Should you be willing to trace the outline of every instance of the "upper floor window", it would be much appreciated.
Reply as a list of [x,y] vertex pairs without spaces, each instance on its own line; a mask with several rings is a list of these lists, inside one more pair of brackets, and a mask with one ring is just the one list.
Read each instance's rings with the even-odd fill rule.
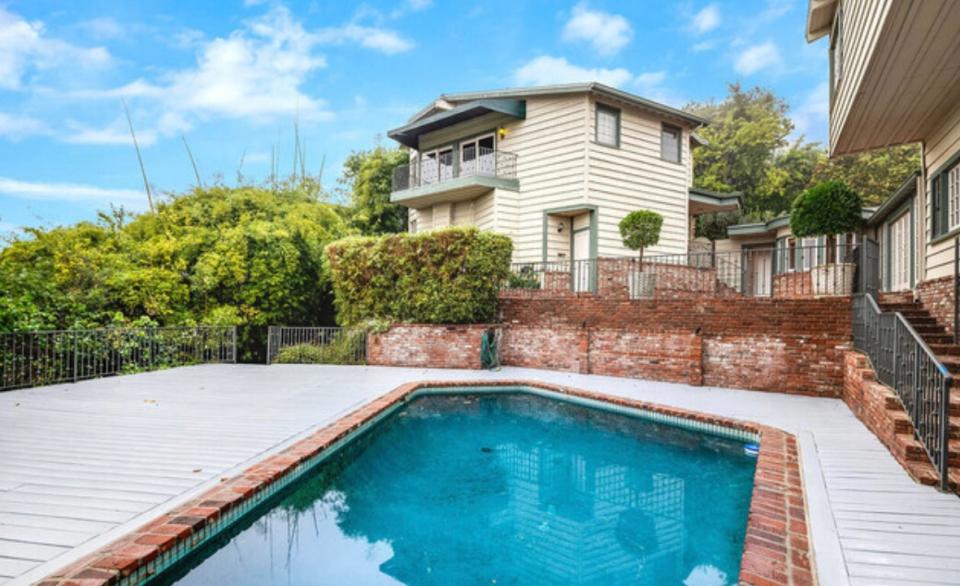
[[952,230],[960,225],[960,163],[946,172],[946,178],[948,198],[949,214],[949,229]]
[[682,132],[680,128],[663,123],[661,133],[661,158],[666,161],[677,163],[681,162],[681,140]]
[[597,143],[609,146],[619,147],[620,139],[620,111],[605,105],[598,104],[596,108],[596,119],[595,140]]

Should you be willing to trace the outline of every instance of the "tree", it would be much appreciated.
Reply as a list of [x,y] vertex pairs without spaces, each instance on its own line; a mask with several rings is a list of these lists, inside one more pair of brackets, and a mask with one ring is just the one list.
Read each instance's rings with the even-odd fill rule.
[[408,153],[399,149],[389,149],[378,146],[368,151],[353,152],[346,161],[340,183],[348,188],[350,193],[350,224],[363,234],[368,235],[403,232],[407,230],[407,208],[390,202],[393,169],[408,162]]
[[777,153],[788,146],[787,138],[794,128],[787,114],[788,107],[785,101],[775,95],[769,90],[757,87],[744,91],[739,84],[730,84],[728,96],[721,102],[690,103],[684,108],[709,120],[710,124],[699,132],[708,144],[697,148],[694,159],[694,177],[696,186],[715,191],[739,191],[744,193],[744,210],[748,212],[767,210],[767,203],[774,195],[792,201],[791,194],[775,191],[768,177],[776,162]]
[[640,266],[642,271],[643,249],[658,243],[663,221],[663,217],[658,213],[647,210],[636,210],[626,215],[619,223],[619,229],[625,246],[630,249],[639,251]]
[[791,209],[790,224],[792,234],[798,238],[825,235],[832,236],[854,231],[862,224],[862,207],[860,195],[840,181],[827,181],[814,186],[796,199]]
[[811,174],[811,184],[834,180],[842,181],[863,197],[864,205],[877,205],[888,197],[913,173],[921,167],[919,145],[911,144],[885,148],[827,159],[821,159]]

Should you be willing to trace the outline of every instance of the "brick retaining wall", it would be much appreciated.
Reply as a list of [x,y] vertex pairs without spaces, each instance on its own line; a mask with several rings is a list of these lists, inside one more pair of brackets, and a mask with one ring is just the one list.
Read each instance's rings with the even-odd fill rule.
[[657,380],[812,395],[840,397],[843,381],[843,353],[850,348],[852,333],[850,298],[792,300],[778,299],[619,300],[583,296],[572,298],[500,298],[504,334],[500,344],[503,364]]
[[480,369],[480,347],[483,333],[491,327],[487,325],[441,325],[419,324],[399,324],[392,326],[387,332],[370,334],[367,343],[367,363],[371,365],[475,369]]
[[925,281],[918,284],[916,288],[917,298],[923,306],[939,324],[945,327],[948,333],[953,333],[954,309],[954,292],[953,275],[941,278]]

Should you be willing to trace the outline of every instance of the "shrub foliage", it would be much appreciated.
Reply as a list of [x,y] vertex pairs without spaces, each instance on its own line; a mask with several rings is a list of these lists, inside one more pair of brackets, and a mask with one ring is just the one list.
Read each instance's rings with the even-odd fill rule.
[[448,228],[416,234],[397,234],[378,237],[351,237],[334,242],[325,247],[332,280],[338,319],[343,326],[357,325],[369,320],[386,320],[394,322],[435,323],[476,323],[491,321],[495,315],[498,287],[509,275],[512,243],[508,237],[471,228]]
[[819,184],[797,197],[793,203],[790,219],[790,227],[794,236],[799,237],[842,234],[859,228],[862,223],[862,204],[860,196],[843,182],[835,181],[827,181]]
[[623,218],[618,225],[625,246],[633,250],[638,250],[642,260],[644,248],[654,245],[658,242],[663,221],[663,217],[658,213],[647,210],[635,210]]

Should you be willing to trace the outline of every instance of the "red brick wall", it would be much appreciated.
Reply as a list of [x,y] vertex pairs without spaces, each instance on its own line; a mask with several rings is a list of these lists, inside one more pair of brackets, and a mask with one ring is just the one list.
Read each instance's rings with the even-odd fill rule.
[[477,369],[481,368],[480,357],[481,340],[483,333],[491,327],[487,325],[440,325],[418,324],[398,324],[391,327],[388,331],[369,335],[367,343],[367,363],[371,365]]
[[843,354],[850,346],[852,334],[850,298],[790,300],[784,299],[613,300],[594,297],[535,299],[501,298],[500,307],[505,330],[501,346],[503,364],[547,368],[686,383],[826,396],[840,396],[843,380]]
[[953,332],[954,293],[953,276],[943,277],[943,278],[926,281],[917,285],[916,289],[917,297],[925,309],[927,309],[934,318],[951,333]]

